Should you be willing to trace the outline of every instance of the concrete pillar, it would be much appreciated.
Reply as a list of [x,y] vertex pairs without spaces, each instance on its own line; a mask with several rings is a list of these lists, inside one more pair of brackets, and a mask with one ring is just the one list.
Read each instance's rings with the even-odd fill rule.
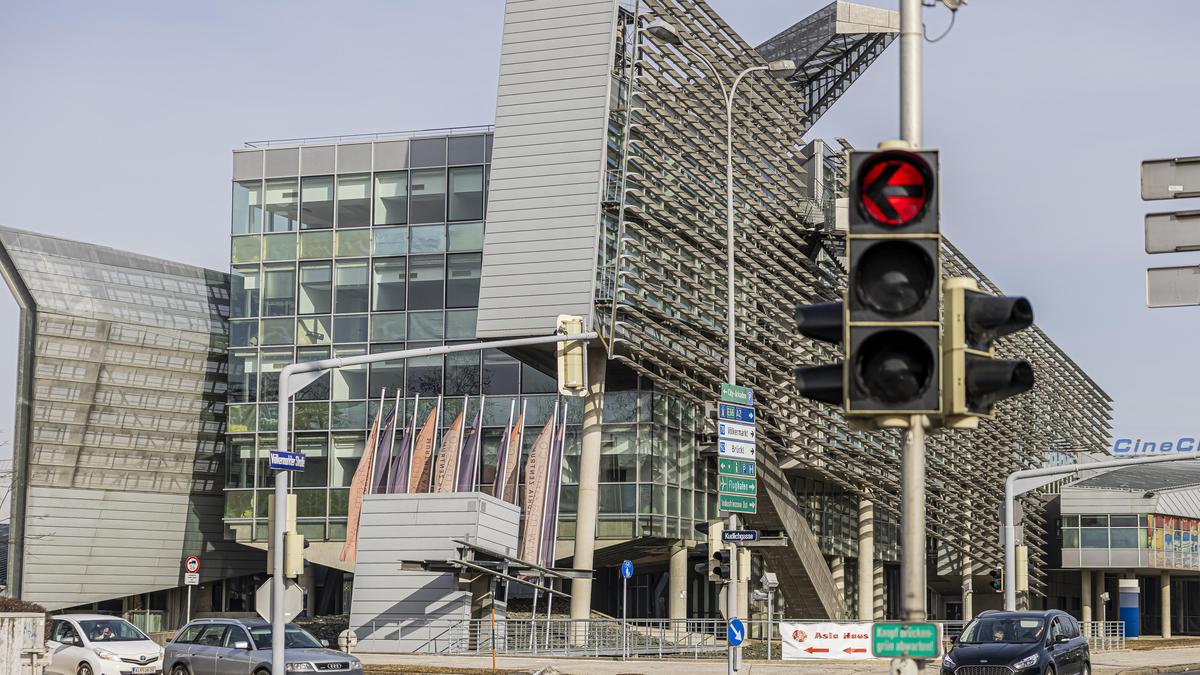
[[1094,600],[1093,604],[1096,621],[1107,621],[1107,614],[1105,610],[1105,605],[1101,598],[1106,589],[1106,576],[1104,572],[1099,570],[1093,573],[1093,586]]
[[877,563],[873,569],[874,583],[873,620],[880,621],[885,619],[886,599],[886,592],[884,586],[884,567],[882,563]]
[[973,610],[973,597],[974,593],[973,582],[973,567],[964,552],[963,563],[961,573],[963,593],[962,594],[962,620],[967,621],[972,619],[974,615]]
[[1081,582],[1081,613],[1080,620],[1083,622],[1093,621],[1093,604],[1092,575],[1091,571],[1086,569],[1080,570]]
[[[588,393],[584,401],[578,495],[573,564],[574,569],[592,570],[596,537],[596,524],[598,509],[598,488],[604,384],[607,357],[601,348],[595,346],[588,348]],[[570,615],[572,619],[585,619],[590,618],[592,586],[592,577],[572,580]]]
[[316,614],[316,605],[318,596],[316,570],[311,564],[303,575],[302,581],[306,594],[306,607],[309,617],[314,617]]
[[843,556],[836,556],[832,559],[831,566],[831,570],[835,587],[838,597],[842,599],[843,603],[846,603],[845,566],[845,560]]
[[858,508],[858,557],[857,566],[858,610],[857,615],[860,620],[867,621],[873,620],[876,592],[874,562],[874,516],[873,503],[865,497],[860,497]]
[[680,540],[673,543],[670,548],[670,561],[668,585],[668,596],[669,618],[673,620],[685,620],[687,616],[687,584],[688,576],[687,563],[689,550],[685,541]]
[[1161,638],[1171,638],[1171,577],[1170,572],[1160,572]]

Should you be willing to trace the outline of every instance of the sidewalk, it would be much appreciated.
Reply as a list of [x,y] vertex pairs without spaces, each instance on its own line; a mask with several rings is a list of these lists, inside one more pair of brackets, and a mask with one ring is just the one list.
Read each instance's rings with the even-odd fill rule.
[[[624,662],[606,659],[582,659],[539,657],[499,657],[496,664],[499,672],[533,673],[546,669],[548,673],[568,675],[719,675],[726,672],[725,661],[717,659],[676,660],[632,659]],[[1147,651],[1127,651],[1093,654],[1093,674],[1098,675],[1147,675],[1176,672],[1200,667],[1200,647],[1168,648]],[[356,654],[367,666],[367,673],[420,673],[491,672],[491,656]],[[739,673],[757,675],[805,672],[835,673],[839,675],[885,675],[888,671],[887,661],[873,661],[853,662],[821,661],[746,661]],[[926,668],[929,673],[939,672],[934,668]]]

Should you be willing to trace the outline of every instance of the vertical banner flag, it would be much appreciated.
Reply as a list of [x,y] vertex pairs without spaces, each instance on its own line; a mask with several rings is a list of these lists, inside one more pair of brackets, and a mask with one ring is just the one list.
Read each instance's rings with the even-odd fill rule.
[[372,476],[372,468],[374,464],[374,452],[381,422],[382,404],[378,410],[353,477],[349,492],[349,496],[346,540],[340,555],[342,561],[352,562],[356,561],[356,550],[362,499],[368,489]]
[[532,446],[526,466],[525,477],[524,512],[524,527],[519,544],[518,558],[526,563],[539,564],[541,535],[541,530],[544,523],[545,500],[552,441],[557,424],[557,404],[554,413],[548,420]]
[[469,492],[475,489],[477,473],[480,464],[481,432],[484,398],[481,396],[479,400],[479,409],[472,425],[464,437],[459,459],[458,474],[456,485],[456,492]]
[[515,398],[510,404],[510,416],[500,439],[496,457],[495,471],[492,488],[492,496],[499,499],[503,499],[503,491],[505,472],[509,450],[515,405]]
[[[504,491],[502,495],[497,495],[506,502],[517,505],[518,476],[523,443],[524,420],[526,411],[526,402],[523,402],[521,411],[514,426],[509,433],[508,445],[510,449],[504,469]],[[498,472],[501,466],[498,464]]]
[[[416,437],[411,455],[411,467],[410,472],[411,482],[408,488],[409,493],[429,492],[431,486],[432,458],[441,406],[441,396],[430,412],[420,432]],[[414,413],[414,429],[417,418]]]
[[[385,493],[391,473],[394,457],[395,435],[401,402],[397,392],[396,404],[384,419],[381,426],[376,455],[376,470],[372,493]],[[381,399],[380,408],[384,405]]]
[[454,491],[459,457],[460,442],[465,422],[465,401],[464,408],[454,420],[444,436],[442,445],[439,451],[435,470],[433,493],[448,493]]
[[552,568],[556,560],[555,550],[557,538],[562,466],[565,443],[566,423],[566,402],[563,402],[558,418],[557,428],[551,444],[550,460],[548,464],[547,487],[545,498],[546,504],[544,512],[538,564]]
[[[402,436],[394,456],[393,467],[386,491],[389,494],[403,493],[407,491],[412,454],[412,445],[416,433],[415,429],[420,398],[418,394],[414,401],[413,421],[411,425],[406,422]],[[403,419],[403,413],[399,419]]]

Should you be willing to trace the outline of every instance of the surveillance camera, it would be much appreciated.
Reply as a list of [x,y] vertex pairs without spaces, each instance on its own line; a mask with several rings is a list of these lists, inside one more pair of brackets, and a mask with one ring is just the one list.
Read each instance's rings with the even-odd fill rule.
[[962,6],[966,4],[968,0],[942,0],[943,4],[952,11],[956,11]]

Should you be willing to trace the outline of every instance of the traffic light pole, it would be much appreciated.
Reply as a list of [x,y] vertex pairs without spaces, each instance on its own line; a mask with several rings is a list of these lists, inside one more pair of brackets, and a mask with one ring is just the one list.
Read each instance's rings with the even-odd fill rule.
[[900,125],[901,139],[910,143],[913,149],[922,148],[922,119],[923,115],[922,96],[922,49],[923,45],[922,0],[901,0],[900,11],[900,46],[901,50],[900,59],[901,82],[900,101]]

